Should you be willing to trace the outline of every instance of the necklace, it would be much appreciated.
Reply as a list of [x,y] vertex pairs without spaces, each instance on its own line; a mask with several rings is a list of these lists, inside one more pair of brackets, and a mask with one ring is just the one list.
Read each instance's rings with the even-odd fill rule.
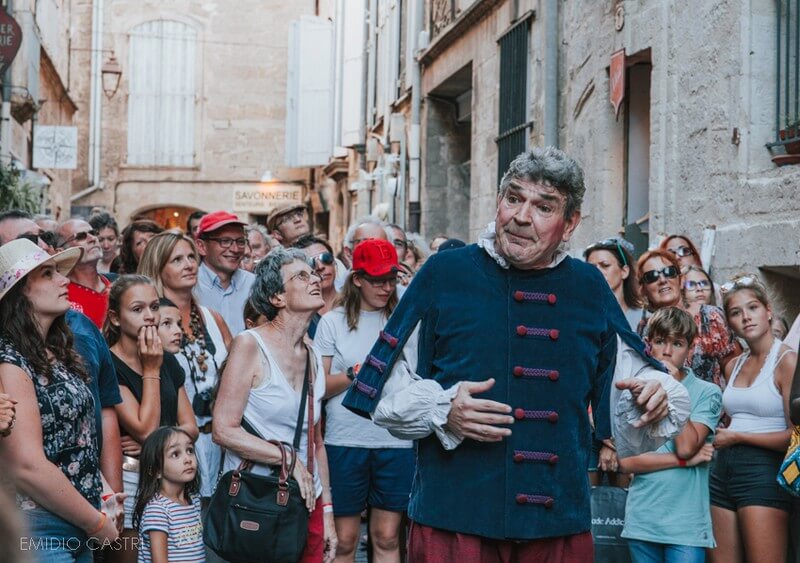
[[[190,313],[190,323],[191,334],[185,333],[181,343],[182,352],[187,358],[191,364],[196,363],[200,373],[194,373],[198,382],[204,382],[206,379],[206,373],[208,369],[207,361],[209,356],[207,350],[204,327],[200,318],[198,309],[196,305],[192,302]],[[212,360],[216,367],[216,361],[212,356]]]

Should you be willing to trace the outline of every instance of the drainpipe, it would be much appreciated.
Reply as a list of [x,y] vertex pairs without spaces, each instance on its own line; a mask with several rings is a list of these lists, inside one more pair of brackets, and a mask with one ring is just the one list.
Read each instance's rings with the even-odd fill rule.
[[558,112],[559,106],[558,99],[559,95],[558,76],[559,47],[558,10],[559,0],[546,0],[545,17],[545,85],[544,122],[545,145],[559,147],[559,119]]
[[406,58],[410,68],[411,82],[411,122],[408,137],[409,184],[408,207],[408,219],[407,228],[412,232],[420,232],[421,216],[420,191],[420,141],[421,121],[420,117],[421,107],[421,62],[417,60],[419,38],[422,28],[424,5],[424,0],[413,0],[410,5],[412,12],[412,29],[410,51],[412,56]]
[[[11,69],[11,65],[8,65],[3,75],[2,102],[2,106],[0,106],[0,159],[3,165],[8,165],[11,161],[11,104],[10,100],[11,96],[11,84],[12,78]],[[13,17],[13,0],[7,0],[6,5],[6,12]]]
[[89,132],[89,143],[88,168],[90,185],[85,189],[70,196],[70,202],[73,203],[101,189],[100,177],[101,171],[101,139],[102,117],[102,78],[100,74],[102,66],[103,38],[102,34],[104,11],[104,0],[94,0],[92,6],[93,10],[92,19],[91,66]]

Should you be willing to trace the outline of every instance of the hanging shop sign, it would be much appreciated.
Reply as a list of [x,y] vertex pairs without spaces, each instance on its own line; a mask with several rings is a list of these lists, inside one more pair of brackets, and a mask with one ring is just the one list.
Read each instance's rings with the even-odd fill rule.
[[0,9],[0,72],[4,71],[11,63],[19,50],[22,40],[22,31],[19,25],[14,18],[9,15],[5,10]]
[[621,105],[624,99],[625,91],[626,60],[625,49],[622,49],[612,54],[610,63],[609,76],[609,85],[610,101],[614,109],[615,117],[618,118]]
[[235,186],[233,192],[233,212],[259,214],[269,214],[277,205],[287,203],[303,203],[303,186],[299,184],[276,182],[265,182],[256,184]]

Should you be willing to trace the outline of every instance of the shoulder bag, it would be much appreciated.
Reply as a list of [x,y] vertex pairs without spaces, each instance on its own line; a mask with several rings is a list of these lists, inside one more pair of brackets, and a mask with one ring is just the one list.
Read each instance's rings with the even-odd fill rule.
[[795,496],[800,496],[800,426],[795,426],[793,430],[790,442],[785,458],[780,467],[777,477],[778,484],[785,490]]
[[305,377],[293,444],[289,445],[275,440],[266,440],[243,417],[241,426],[250,433],[278,446],[281,452],[281,463],[278,471],[267,477],[251,472],[253,462],[245,460],[234,470],[228,471],[222,476],[212,497],[204,522],[203,536],[205,544],[219,556],[232,563],[279,562],[295,562],[301,558],[306,545],[309,514],[297,483],[292,476],[302,433],[304,411],[308,398],[309,432],[309,471],[313,476],[313,386],[310,380],[310,355],[307,349]]

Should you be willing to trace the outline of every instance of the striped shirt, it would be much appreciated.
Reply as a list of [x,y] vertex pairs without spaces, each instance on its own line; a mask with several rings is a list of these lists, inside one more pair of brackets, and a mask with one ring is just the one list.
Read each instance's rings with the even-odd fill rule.
[[138,563],[152,563],[150,531],[160,531],[166,533],[168,540],[168,559],[169,563],[178,562],[205,562],[205,550],[202,535],[202,530],[200,500],[199,496],[192,496],[190,505],[184,505],[157,493],[146,506],[143,512],[140,525],[140,543],[138,555]]

